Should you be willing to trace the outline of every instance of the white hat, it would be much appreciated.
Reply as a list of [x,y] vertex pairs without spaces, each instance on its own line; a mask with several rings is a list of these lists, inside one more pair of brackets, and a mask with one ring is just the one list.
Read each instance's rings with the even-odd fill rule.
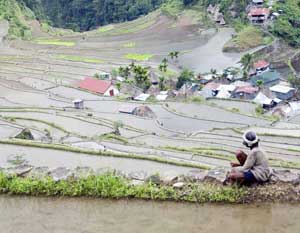
[[259,138],[257,136],[255,132],[251,131],[246,131],[243,136],[243,139],[245,143],[247,143],[248,146],[251,146],[257,143],[258,141],[259,143]]

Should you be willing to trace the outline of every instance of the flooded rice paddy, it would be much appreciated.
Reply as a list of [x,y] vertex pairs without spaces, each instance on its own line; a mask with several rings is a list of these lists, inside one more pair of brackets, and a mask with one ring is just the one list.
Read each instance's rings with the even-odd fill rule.
[[96,233],[100,232],[111,233],[194,233],[241,233],[280,233],[284,232],[293,233],[298,233],[300,228],[299,216],[300,214],[300,205],[294,205],[271,204],[259,205],[194,205],[178,203],[157,203],[141,201],[117,201],[90,199],[65,199],[15,197],[5,196],[0,196],[0,221],[1,229],[5,229],[5,233],[21,233],[25,232],[36,233],[48,233],[52,232],[61,233]]

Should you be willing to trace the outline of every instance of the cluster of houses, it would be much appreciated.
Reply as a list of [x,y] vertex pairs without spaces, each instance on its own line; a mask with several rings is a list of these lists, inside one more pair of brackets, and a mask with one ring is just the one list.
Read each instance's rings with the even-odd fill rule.
[[205,75],[200,77],[200,82],[205,83],[200,93],[200,95],[206,98],[236,99],[252,101],[260,105],[265,109],[270,110],[277,106],[286,104],[290,101],[297,100],[299,99],[299,94],[296,89],[290,86],[286,81],[282,79],[280,74],[276,70],[272,70],[269,63],[263,59],[253,64],[253,69],[248,80],[243,82],[241,76],[236,76],[233,80],[232,78],[228,79],[225,77],[220,79],[217,75],[211,75],[213,74]]
[[[265,0],[252,0],[248,6],[247,6],[246,10],[248,17],[249,21],[253,24],[260,25],[267,23],[269,19],[276,19],[282,12],[280,11],[276,12],[272,12],[272,8],[271,6],[267,7],[265,7]],[[217,23],[221,25],[225,25],[226,23],[224,16],[222,12],[220,12],[220,6],[218,5],[213,6],[215,5],[210,4],[207,9],[207,11],[211,17],[212,20]],[[233,18],[236,16],[236,12],[232,11],[230,12]]]
[[265,1],[263,0],[252,0],[250,5],[247,8],[248,17],[251,23],[261,25],[267,23],[269,19],[275,19],[279,17],[281,13],[284,13],[280,10],[277,12],[273,12],[272,10],[272,6],[269,6],[267,9],[265,6]]

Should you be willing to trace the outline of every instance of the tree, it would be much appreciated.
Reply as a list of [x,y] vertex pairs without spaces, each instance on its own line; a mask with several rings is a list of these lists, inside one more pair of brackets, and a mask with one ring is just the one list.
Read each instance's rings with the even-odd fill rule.
[[116,87],[120,93],[121,90],[121,86],[122,87],[121,83],[117,82],[119,83],[116,83]]
[[149,71],[148,69],[143,67],[139,65],[135,65],[133,68],[134,78],[137,86],[145,90],[147,90],[151,85],[149,78]]
[[264,81],[262,80],[258,80],[257,79],[256,84],[259,88],[260,90],[264,85]]
[[168,60],[165,58],[164,58],[159,66],[159,70],[162,72],[167,72],[168,66]]
[[191,81],[194,77],[194,73],[191,71],[187,69],[184,69],[181,73],[179,77],[178,78],[177,84],[176,85],[177,89],[179,89],[186,83]]
[[124,77],[126,80],[128,79],[131,74],[131,68],[127,66],[125,67],[119,67],[119,72],[120,76]]
[[300,78],[295,76],[296,75],[291,74],[288,76],[288,80],[289,82],[292,86],[293,87],[299,89],[300,89]]
[[179,51],[174,51],[170,52],[168,56],[173,60],[175,57],[177,59],[179,55]]
[[241,62],[243,69],[243,75],[245,79],[247,79],[249,74],[249,72],[253,64],[253,55],[252,55],[248,53],[246,54],[242,57],[240,62]]
[[159,87],[161,91],[165,90],[165,82],[164,84],[165,80],[165,77],[161,76],[159,78]]

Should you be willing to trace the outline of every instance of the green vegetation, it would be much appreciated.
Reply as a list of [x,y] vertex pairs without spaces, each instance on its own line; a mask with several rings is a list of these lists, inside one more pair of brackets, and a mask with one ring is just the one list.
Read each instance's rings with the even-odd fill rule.
[[18,3],[18,1],[14,0],[0,0],[0,21],[4,20],[3,19],[8,21],[10,26],[8,31],[9,35],[8,35],[10,39],[20,38],[27,39],[31,39],[31,31],[29,26],[27,22],[26,21],[27,19],[31,19],[34,17],[31,11],[22,4]]
[[62,46],[71,47],[75,45],[75,42],[71,41],[63,41],[59,39],[45,38],[39,38],[41,39],[37,39],[32,42],[42,45],[51,45]]
[[124,49],[125,48],[133,48],[137,45],[136,44],[135,42],[129,42],[125,44],[123,44]]
[[243,69],[243,79],[246,80],[247,80],[249,76],[249,72],[253,64],[253,55],[248,53],[246,54],[242,57],[240,62],[241,62]]
[[133,198],[155,200],[161,200],[184,201],[201,203],[210,202],[222,202],[231,203],[242,202],[243,197],[247,195],[247,190],[243,188],[238,188],[235,186],[219,186],[211,184],[191,184],[182,190],[168,186],[155,184],[151,182],[136,186],[130,184],[130,182],[124,178],[111,173],[109,173],[99,176],[91,176],[77,180],[71,180],[55,182],[53,179],[49,178],[39,180],[31,178],[9,177],[6,176],[2,173],[0,173],[0,193],[3,194],[24,195],[41,196],[51,196],[86,197],[109,198],[117,199],[124,198]]
[[113,140],[118,141],[124,144],[128,144],[128,140],[124,137],[121,136],[114,133],[108,133],[110,134],[105,134],[100,137],[101,139],[106,140]]
[[43,120],[36,119],[32,118],[21,117],[17,117],[3,116],[5,117],[0,116],[0,118],[2,118],[6,120],[8,120],[12,122],[15,122],[17,120],[21,120],[37,122],[45,124],[51,127],[61,131],[68,134],[69,132],[60,126],[57,125],[51,122],[50,122]]
[[127,60],[128,59],[136,61],[147,61],[153,57],[153,55],[151,54],[128,54],[124,56]]
[[[68,28],[77,31],[85,31],[90,30],[102,25],[127,21],[135,19],[156,9],[162,4],[162,0],[116,0],[112,1],[92,0],[71,0],[67,1],[63,0],[23,0],[30,9],[35,12],[37,18],[47,21],[53,26],[63,28]],[[110,28],[99,29],[100,33],[110,31]]]
[[224,45],[223,51],[226,52],[230,52],[234,51],[235,52],[239,52],[246,51],[252,48],[272,42],[272,38],[265,36],[261,29],[257,27],[252,26],[248,25],[250,26],[246,26],[240,31],[228,42]]
[[[222,154],[217,152],[221,150],[220,148],[209,147],[205,148],[207,147],[188,148],[178,147],[166,146],[168,147],[163,147],[164,149],[176,151],[192,153],[199,156],[213,158],[229,161],[234,161],[236,157],[229,155]],[[222,151],[227,152],[234,154],[235,152],[230,150],[222,149]]]
[[260,105],[256,107],[255,110],[256,114],[259,116],[263,115],[264,114],[264,110],[262,106]]
[[282,10],[283,14],[279,16],[279,18],[275,21],[273,26],[271,27],[271,31],[276,35],[282,38],[286,41],[292,46],[299,47],[300,45],[300,20],[299,22],[300,14],[300,1],[298,0],[287,0],[285,1],[280,1],[275,5],[274,10]]
[[119,74],[125,78],[127,83],[133,83],[133,79],[129,80],[128,81],[129,77],[133,78],[136,85],[146,91],[151,85],[150,78],[149,68],[147,67],[143,67],[140,65],[136,65],[133,61],[129,66],[123,67],[119,67],[119,71],[118,69]]
[[78,56],[72,55],[66,55],[60,54],[62,55],[56,55],[55,58],[63,60],[73,61],[76,62],[93,63],[99,64],[103,63],[103,60],[95,58],[91,58]]
[[187,69],[184,69],[181,73],[179,77],[178,78],[177,85],[176,83],[176,88],[179,89],[186,83],[190,82],[194,77],[194,73],[191,71]]
[[162,5],[161,9],[164,14],[170,17],[177,17],[182,10],[184,9],[184,5],[182,0],[170,0],[168,1]]
[[101,27],[98,29],[99,34],[100,33],[104,33],[110,31],[114,29],[114,25],[109,25]]

